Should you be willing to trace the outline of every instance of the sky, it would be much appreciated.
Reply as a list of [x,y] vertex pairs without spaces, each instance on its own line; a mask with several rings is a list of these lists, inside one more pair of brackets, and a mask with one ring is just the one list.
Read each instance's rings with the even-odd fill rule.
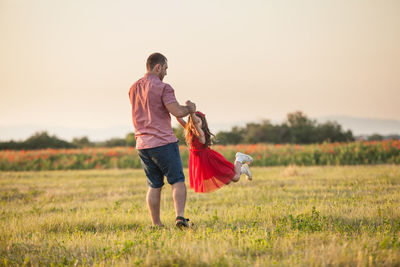
[[179,103],[191,100],[197,104],[198,109],[206,113],[210,124],[250,121],[258,121],[264,119],[283,120],[287,113],[300,110],[312,118],[336,115],[395,120],[400,120],[400,0],[373,1],[365,0],[316,0],[182,1],[165,1],[39,0],[0,0],[0,126],[37,125],[98,129],[116,126],[132,127],[128,92],[131,85],[145,74],[146,59],[152,52],[162,52],[168,59],[168,74],[163,81],[172,85]]

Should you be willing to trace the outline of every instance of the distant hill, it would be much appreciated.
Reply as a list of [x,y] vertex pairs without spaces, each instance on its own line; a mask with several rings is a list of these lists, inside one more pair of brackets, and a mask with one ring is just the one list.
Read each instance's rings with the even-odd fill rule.
[[344,129],[351,129],[354,135],[367,135],[378,134],[383,135],[400,134],[400,120],[375,119],[371,118],[365,118],[345,116],[328,116],[324,117],[320,117],[316,119],[319,122],[325,122],[329,120],[338,122]]

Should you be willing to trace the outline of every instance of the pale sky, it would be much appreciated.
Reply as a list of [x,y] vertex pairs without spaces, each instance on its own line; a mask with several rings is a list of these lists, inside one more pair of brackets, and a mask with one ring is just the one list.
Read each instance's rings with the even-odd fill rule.
[[218,1],[156,1],[42,0],[0,0],[0,125],[50,125],[68,127],[100,128],[117,125],[132,125],[128,94],[129,87],[145,73],[145,61],[151,52],[162,52],[168,59],[169,69],[164,81],[172,85],[179,103],[190,99],[206,114],[210,123],[285,119],[286,113],[301,110],[311,117],[338,115],[400,120],[400,1],[334,0]]

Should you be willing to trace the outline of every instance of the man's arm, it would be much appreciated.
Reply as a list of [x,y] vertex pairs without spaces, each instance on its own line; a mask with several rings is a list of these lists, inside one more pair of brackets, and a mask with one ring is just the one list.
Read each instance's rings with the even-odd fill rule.
[[196,108],[195,104],[193,103],[188,104],[190,105],[184,106],[178,104],[180,103],[176,102],[175,102],[165,105],[168,111],[173,115],[178,118],[180,118],[184,117],[188,115],[192,112],[195,112]]

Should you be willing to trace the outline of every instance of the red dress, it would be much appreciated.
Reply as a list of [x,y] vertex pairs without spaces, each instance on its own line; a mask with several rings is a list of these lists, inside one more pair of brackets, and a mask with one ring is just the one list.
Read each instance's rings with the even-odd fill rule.
[[190,186],[195,192],[200,193],[212,192],[229,183],[235,175],[234,164],[228,161],[219,153],[205,146],[194,136],[190,149],[189,162],[189,170]]

